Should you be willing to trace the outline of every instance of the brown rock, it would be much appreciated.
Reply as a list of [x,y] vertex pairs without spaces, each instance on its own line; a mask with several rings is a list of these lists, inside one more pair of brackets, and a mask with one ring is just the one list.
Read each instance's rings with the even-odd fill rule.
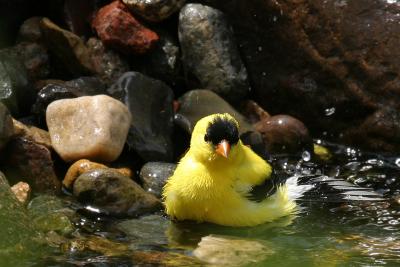
[[[390,113],[399,115],[400,97],[400,52],[398,48],[400,44],[400,6],[394,1],[385,1],[367,0],[363,1],[315,0],[309,1],[288,0],[266,1],[262,0],[248,1],[235,0],[229,1],[208,0],[226,12],[233,24],[252,83],[255,99],[264,107],[268,107],[268,111],[276,114],[283,113],[293,115],[300,119],[314,132],[321,132],[325,131],[339,135],[346,130],[368,124],[369,117],[383,107],[391,109]],[[399,142],[386,146],[381,146],[369,135],[370,140],[364,143],[364,147],[381,150],[386,149],[397,152],[400,148]],[[364,135],[361,131],[357,137],[354,131],[354,138],[346,139],[352,142],[363,139]],[[399,133],[400,125],[392,124],[397,128],[394,132]],[[388,145],[391,139],[380,139]],[[395,139],[400,140],[400,134]]]
[[12,191],[20,202],[25,205],[29,200],[31,192],[31,188],[30,188],[29,184],[28,184],[24,182],[18,182],[18,183],[12,186],[11,189]]
[[301,152],[305,150],[312,152],[312,140],[309,134],[308,130],[302,122],[293,117],[286,115],[276,115],[258,122],[255,125],[256,130],[261,133],[268,152],[273,153],[280,153],[284,152],[291,153]]
[[84,173],[94,169],[112,169],[118,172],[122,175],[129,177],[133,176],[132,175],[132,171],[128,168],[122,168],[116,169],[110,168],[106,165],[94,162],[84,159],[77,161],[69,167],[69,168],[63,180],[63,186],[70,189],[77,177]]
[[272,116],[255,102],[256,101],[250,100],[246,100],[242,105],[242,109],[241,109],[244,116],[249,119],[250,122],[255,123],[261,120],[264,120]]
[[157,34],[142,25],[130,14],[128,9],[120,1],[115,1],[110,4],[100,9],[93,21],[92,26],[96,31],[98,35],[105,45],[112,47],[124,53],[129,54],[133,53],[136,54],[143,54],[153,47],[159,38]]
[[13,119],[13,121],[15,136],[21,137],[27,139],[28,139],[38,144],[43,145],[49,149],[52,149],[52,147],[49,133],[46,131],[41,129],[34,126],[28,126],[24,124],[17,120]]
[[44,42],[47,46],[52,54],[65,68],[71,75],[76,76],[80,76],[92,73],[93,68],[92,63],[90,59],[89,51],[82,40],[76,35],[71,32],[62,29],[47,18],[43,18],[41,21],[41,29],[43,33],[44,37]]
[[17,137],[8,144],[6,152],[9,156],[7,160],[7,165],[10,167],[15,168],[19,175],[31,185],[35,191],[39,192],[54,193],[58,193],[60,189],[60,183],[55,172],[54,166],[50,150],[46,147],[33,141],[21,137]]

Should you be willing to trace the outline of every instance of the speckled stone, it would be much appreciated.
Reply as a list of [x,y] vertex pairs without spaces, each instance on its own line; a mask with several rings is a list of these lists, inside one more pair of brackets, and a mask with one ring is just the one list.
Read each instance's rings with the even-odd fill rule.
[[158,22],[167,18],[181,8],[185,2],[185,0],[122,0],[123,3],[132,11],[147,20],[154,22]]
[[53,147],[63,160],[68,161],[78,160],[83,158],[101,161],[114,161],[121,154],[127,135],[131,120],[131,115],[127,107],[119,101],[111,97],[104,95],[99,95],[95,96],[87,96],[70,99],[65,99],[54,101],[47,107],[46,116],[46,120],[50,135]]
[[247,94],[250,88],[247,77],[247,71],[241,59],[235,40],[233,33],[223,13],[216,9],[199,4],[187,4],[182,8],[179,18],[179,38],[181,46],[184,69],[186,73],[186,78],[190,88],[203,88],[212,90],[220,95],[225,99],[232,103],[241,101]]
[[120,174],[118,171],[110,169],[96,169],[84,173],[78,177],[73,186],[73,194],[77,197],[79,201],[87,205],[91,205],[106,213],[119,216],[128,215],[133,216],[142,214],[148,212],[154,211],[161,208],[161,202],[154,196],[146,192],[136,183],[128,177]]
[[31,189],[28,183],[22,182],[18,182],[18,183],[12,186],[11,189],[13,193],[14,193],[16,197],[21,203],[25,205],[29,200],[31,192]]

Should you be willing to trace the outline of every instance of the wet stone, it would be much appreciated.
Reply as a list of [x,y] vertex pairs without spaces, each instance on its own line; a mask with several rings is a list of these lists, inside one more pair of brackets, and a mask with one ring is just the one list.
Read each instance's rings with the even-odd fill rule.
[[84,158],[89,159],[108,162],[117,159],[121,152],[125,143],[131,120],[131,115],[127,107],[119,101],[105,95],[97,95],[95,96],[87,96],[71,99],[65,99],[54,101],[47,107],[46,116],[46,120],[50,135],[53,147],[63,160],[68,162]]
[[186,0],[121,0],[131,11],[148,20],[154,22],[158,22],[163,20],[167,18],[182,7]]
[[57,59],[67,72],[74,77],[92,73],[93,69],[92,63],[90,59],[89,51],[82,40],[78,36],[71,32],[62,29],[47,18],[43,18],[40,25],[44,36],[44,42],[50,51],[53,57]]
[[171,89],[162,82],[148,77],[138,72],[127,72],[107,91],[114,97],[124,102],[132,114],[132,121],[127,141],[128,145],[132,148],[146,161],[172,161],[173,149],[171,138],[173,127],[173,93]]
[[87,43],[89,49],[95,72],[104,82],[110,85],[116,80],[124,73],[129,71],[129,66],[128,62],[123,59],[119,54],[112,50],[105,47],[103,43],[99,39],[95,38],[90,38]]
[[[91,170],[96,169],[112,169],[107,166],[106,165],[94,162],[84,159],[77,161],[69,167],[69,168],[63,180],[63,186],[68,189],[70,189],[77,178],[82,174]],[[131,178],[132,175],[132,171],[128,168],[122,168],[116,169],[112,168],[121,174]]]
[[7,166],[14,168],[20,176],[22,178],[31,185],[34,191],[38,192],[55,193],[59,193],[61,184],[55,172],[51,151],[45,146],[28,139],[20,137],[16,137],[7,145],[6,152],[7,158],[6,160]]
[[115,1],[110,4],[100,9],[96,15],[92,23],[92,27],[96,30],[97,34],[104,44],[126,54],[141,54],[145,53],[151,49],[159,39],[157,34],[144,26],[134,18],[125,5],[119,1]]
[[173,174],[177,164],[158,162],[147,162],[142,168],[140,172],[140,178],[144,188],[147,192],[151,193],[157,197],[161,198],[163,187],[169,177]]
[[175,38],[165,31],[157,30],[160,37],[160,41],[156,45],[153,50],[149,52],[143,60],[141,68],[143,73],[155,78],[161,80],[165,82],[169,85],[176,91],[175,87],[180,86],[184,83],[184,78],[181,72],[182,68],[180,57],[180,51],[178,42]]
[[190,88],[204,88],[212,90],[230,102],[239,102],[245,97],[250,88],[247,78],[247,71],[240,57],[234,38],[233,33],[223,13],[210,7],[198,4],[187,4],[182,8],[179,18],[179,38],[182,50],[184,68]]
[[12,118],[6,106],[0,102],[0,149],[2,149],[7,143],[13,135],[14,133],[14,129],[13,125]]
[[97,169],[86,172],[78,177],[73,186],[73,193],[83,204],[92,206],[99,209],[102,212],[106,214],[118,216],[135,216],[161,209],[161,202],[154,196],[146,192],[136,183],[128,177],[123,175],[116,171],[111,169]]
[[28,76],[26,70],[22,61],[16,54],[9,50],[0,50],[0,101],[7,106],[7,107],[14,116],[19,114],[23,107],[24,103],[23,98],[29,96],[27,89],[28,85]]
[[288,115],[276,115],[265,119],[255,124],[255,128],[261,133],[268,152],[273,153],[300,153],[305,150],[312,152],[313,148],[312,139],[305,125],[297,119]]

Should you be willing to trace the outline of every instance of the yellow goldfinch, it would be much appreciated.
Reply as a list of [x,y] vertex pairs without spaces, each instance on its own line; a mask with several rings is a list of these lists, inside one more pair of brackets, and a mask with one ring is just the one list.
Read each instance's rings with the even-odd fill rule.
[[296,206],[295,202],[288,198],[286,185],[279,186],[273,195],[260,201],[251,200],[252,190],[258,185],[262,184],[271,177],[272,170],[270,165],[241,142],[239,138],[238,123],[233,117],[226,114],[213,114],[198,121],[193,131],[189,150],[179,163],[174,173],[168,180],[163,192],[163,196],[166,212],[170,216],[178,220],[194,220],[200,222],[204,221],[229,226],[251,226],[272,221],[283,216],[289,215],[295,212]]

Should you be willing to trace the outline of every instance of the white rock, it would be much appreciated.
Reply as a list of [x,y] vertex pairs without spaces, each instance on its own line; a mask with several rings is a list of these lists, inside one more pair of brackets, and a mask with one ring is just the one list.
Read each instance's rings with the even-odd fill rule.
[[52,145],[55,150],[61,157],[64,161],[73,161],[85,158],[100,161],[112,161],[118,158],[122,150],[126,140],[131,121],[131,115],[127,107],[119,101],[111,97],[104,95],[98,95],[94,96],[87,96],[70,99],[65,99],[54,101],[47,107],[46,114],[46,120],[50,135]]

